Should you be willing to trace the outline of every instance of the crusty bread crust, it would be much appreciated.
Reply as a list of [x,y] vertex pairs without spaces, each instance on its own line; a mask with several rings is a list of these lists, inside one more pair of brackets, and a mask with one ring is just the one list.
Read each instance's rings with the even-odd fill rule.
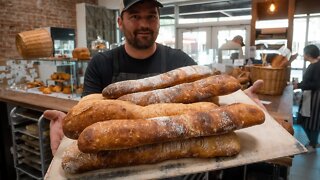
[[119,97],[118,100],[122,100],[131,102],[138,105],[145,106],[150,104],[161,103],[188,103],[199,102],[205,99],[216,96],[226,95],[239,90],[241,86],[238,80],[233,77],[229,75],[214,75],[189,83],[185,83],[163,89],[159,89],[150,91],[140,92],[129,94]]
[[66,136],[72,139],[77,139],[80,133],[88,126],[94,123],[104,121],[115,119],[142,119],[155,117],[162,116],[167,116],[178,115],[193,111],[208,111],[217,107],[214,103],[206,102],[201,102],[189,104],[173,103],[167,103],[155,104],[147,106],[140,106],[129,102],[118,100],[106,100],[100,99],[101,95],[95,95],[90,98],[85,99],[81,101],[75,106],[70,109],[67,115],[63,121],[63,131]]
[[141,92],[169,87],[179,84],[183,83],[192,82],[209,76],[214,74],[211,68],[207,66],[194,65],[192,66],[187,66],[175,69],[165,73],[150,77],[136,80],[130,80],[118,82],[111,84],[104,88],[102,93],[104,97],[111,98],[117,98],[124,95],[137,92]]
[[145,145],[191,138],[193,137],[208,136],[223,134],[234,130],[251,126],[264,123],[265,117],[264,112],[256,106],[246,104],[237,103],[226,106],[219,107],[207,112],[192,112],[174,116],[160,117],[145,119],[127,120],[113,120],[95,123],[85,128],[78,138],[78,146],[81,151],[87,153],[98,152],[104,150],[126,149]]
[[62,168],[68,173],[78,173],[105,168],[109,168],[145,164],[151,164],[160,162],[171,159],[187,158],[191,157],[200,158],[211,158],[219,156],[232,156],[238,154],[240,151],[240,143],[237,135],[233,132],[217,136],[193,138],[189,139],[143,146],[130,149],[107,151],[103,151],[96,153],[84,153],[79,150],[76,143],[70,146],[64,153],[62,159]]

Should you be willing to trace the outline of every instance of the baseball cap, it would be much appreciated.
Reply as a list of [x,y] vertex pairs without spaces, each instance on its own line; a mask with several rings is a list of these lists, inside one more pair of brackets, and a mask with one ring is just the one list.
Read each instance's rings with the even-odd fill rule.
[[121,0],[120,3],[120,14],[128,9],[135,4],[139,2],[148,1],[153,1],[157,7],[163,7],[163,6],[159,1],[155,0]]
[[245,46],[245,45],[243,41],[243,37],[239,35],[236,36],[232,39],[234,40],[238,40],[242,43],[239,45],[244,46]]

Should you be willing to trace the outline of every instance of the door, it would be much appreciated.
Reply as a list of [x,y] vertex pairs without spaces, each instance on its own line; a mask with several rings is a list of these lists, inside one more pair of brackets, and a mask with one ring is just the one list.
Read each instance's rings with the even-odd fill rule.
[[177,32],[178,32],[177,44],[179,49],[181,49],[194,59],[199,65],[203,65],[210,64],[214,63],[218,61],[218,48],[224,43],[228,40],[232,40],[233,36],[239,35],[243,36],[246,47],[243,51],[246,54],[248,54],[247,49],[249,49],[249,39],[245,37],[249,37],[249,33],[250,26],[231,26],[225,25],[227,26],[220,26],[202,27],[196,28],[198,27],[188,28],[178,28]]
[[192,28],[178,29],[178,48],[182,50],[195,60],[198,64],[198,65],[202,65],[214,63],[213,62],[212,42],[211,29],[212,28],[209,27],[205,28]]

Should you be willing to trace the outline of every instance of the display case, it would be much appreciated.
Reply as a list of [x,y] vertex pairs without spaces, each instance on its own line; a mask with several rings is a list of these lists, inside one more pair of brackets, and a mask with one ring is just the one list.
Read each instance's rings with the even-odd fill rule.
[[79,60],[68,58],[40,58],[42,59],[22,60],[24,59],[14,60],[8,60],[0,64],[0,68],[4,71],[0,72],[0,83],[7,86],[7,89],[23,92],[41,94],[60,98],[69,99],[80,99],[81,95],[83,91],[84,73],[87,67],[89,60]]

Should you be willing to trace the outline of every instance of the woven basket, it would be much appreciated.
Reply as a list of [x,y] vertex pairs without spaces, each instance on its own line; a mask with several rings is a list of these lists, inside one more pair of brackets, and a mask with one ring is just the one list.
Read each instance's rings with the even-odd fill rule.
[[253,82],[254,82],[259,79],[260,79],[264,80],[264,84],[263,86],[257,93],[261,94],[270,95],[281,95],[283,91],[287,84],[287,79],[288,74],[287,72],[287,68],[275,68],[264,66],[260,66],[256,65],[251,67],[250,72],[250,77],[252,81]]
[[51,36],[48,30],[41,28],[43,29],[37,29],[29,31],[25,31],[17,34],[16,37],[16,46],[19,53],[24,59],[47,57],[48,57],[52,56],[53,52],[53,44]]

